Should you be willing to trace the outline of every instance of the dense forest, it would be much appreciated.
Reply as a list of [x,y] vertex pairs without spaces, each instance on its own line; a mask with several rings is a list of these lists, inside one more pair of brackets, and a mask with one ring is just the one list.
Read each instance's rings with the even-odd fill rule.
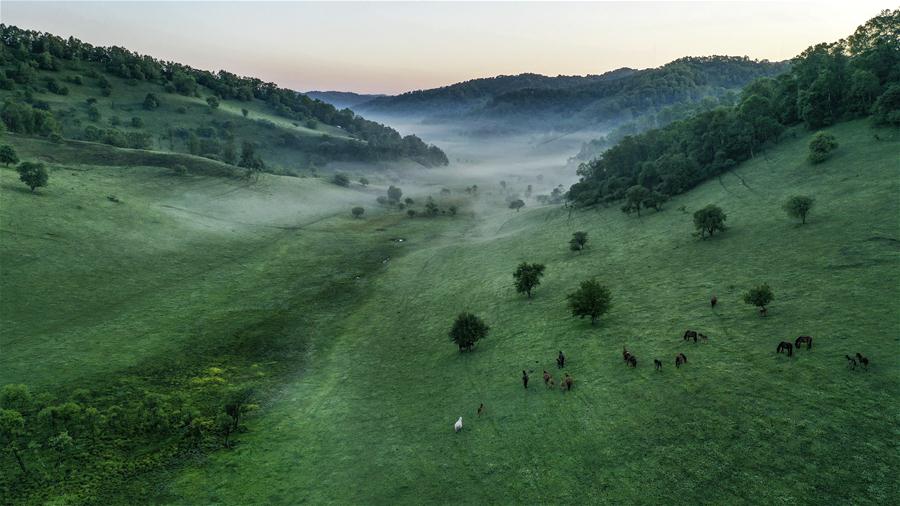
[[[336,160],[374,161],[408,158],[427,166],[447,165],[447,158],[439,148],[428,145],[414,135],[402,136],[395,130],[364,118],[347,109],[339,110],[332,105],[259,79],[239,76],[223,70],[216,72],[195,69],[178,63],[163,61],[119,47],[96,47],[71,37],[66,39],[50,34],[0,24],[0,93],[5,100],[2,110],[3,121],[7,130],[30,135],[59,136],[139,149],[166,148],[167,143],[156,140],[160,133],[142,125],[145,119],[140,117],[128,125],[119,125],[114,119],[107,129],[98,127],[102,106],[131,110],[122,104],[137,90],[141,91],[139,107],[146,111],[157,111],[167,95],[204,98],[210,109],[217,109],[224,101],[231,101],[244,108],[243,120],[248,118],[250,104],[260,105],[265,111],[294,125],[296,132],[279,132],[271,145],[315,154],[320,163]],[[236,162],[236,121],[227,120],[206,127],[220,130],[214,135],[204,135],[200,132],[165,132],[170,145],[180,138],[191,153]],[[80,104],[66,98],[88,88],[97,91]],[[303,135],[303,131],[315,130],[323,127],[330,128],[330,135]],[[254,151],[262,163],[267,145],[260,142]],[[278,126],[258,120],[262,129],[276,130]],[[168,112],[187,113],[182,107]],[[199,146],[205,137],[208,149]],[[53,102],[64,105],[53,110]],[[86,122],[78,116],[83,111]]]
[[779,139],[788,127],[800,124],[811,130],[821,129],[843,120],[872,115],[874,123],[900,126],[900,10],[885,11],[862,26],[846,39],[833,43],[822,43],[809,48],[791,61],[790,70],[775,77],[757,79],[743,89],[738,102],[734,106],[716,108],[641,134],[625,137],[616,145],[591,162],[582,164],[578,170],[581,180],[570,188],[569,199],[580,205],[590,205],[622,199],[630,188],[638,185],[663,196],[681,193],[755,155]]
[[431,121],[461,120],[500,132],[521,131],[572,131],[588,128],[607,128],[634,121],[673,105],[698,102],[708,97],[718,100],[759,77],[776,75],[787,68],[787,62],[754,61],[744,57],[711,56],[683,58],[658,68],[639,70],[623,68],[600,75],[550,77],[532,74],[472,80],[437,89],[412,92],[393,97],[384,97],[358,105],[359,110],[382,114],[401,114],[424,115]]

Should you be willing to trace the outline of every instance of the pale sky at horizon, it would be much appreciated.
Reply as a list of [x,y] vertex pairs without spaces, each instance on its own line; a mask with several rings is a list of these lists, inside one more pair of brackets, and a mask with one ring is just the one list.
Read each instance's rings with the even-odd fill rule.
[[683,56],[744,55],[759,59],[780,60],[793,57],[813,43],[838,41],[883,9],[897,8],[885,2],[862,1],[770,3],[766,2],[437,3],[265,2],[60,2],[3,0],[0,4],[0,22],[67,37],[71,35],[95,45],[116,45],[159,58],[210,70],[222,69],[267,80],[295,90],[334,90],[370,93],[393,93],[440,86],[479,77],[532,72],[550,75],[597,74],[620,67],[652,68]]

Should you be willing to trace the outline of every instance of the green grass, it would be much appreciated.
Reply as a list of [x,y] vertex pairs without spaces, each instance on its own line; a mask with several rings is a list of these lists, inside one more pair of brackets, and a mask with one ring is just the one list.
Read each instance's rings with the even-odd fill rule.
[[[328,353],[318,356],[304,375],[285,387],[271,409],[254,422],[235,450],[215,454],[205,465],[186,470],[162,498],[180,504],[574,503],[789,504],[889,503],[897,497],[897,389],[898,276],[900,272],[897,140],[875,142],[867,128],[857,122],[832,128],[842,146],[833,159],[818,167],[805,163],[807,135],[787,142],[732,172],[668,203],[666,211],[636,219],[613,209],[567,215],[554,207],[479,216],[471,226],[428,241],[413,237],[410,253],[389,266],[363,304],[348,314]],[[591,275],[611,286],[614,308],[595,328],[568,315],[563,296]],[[476,311],[492,326],[491,335],[470,354],[459,354],[446,335],[453,317],[462,310]],[[691,236],[690,211],[715,202],[728,212],[728,233],[703,242]],[[511,273],[520,260],[547,263],[547,275],[531,302],[513,293]],[[576,383],[574,392],[545,391],[539,380],[541,369],[552,370],[558,349],[566,351]],[[812,193],[819,200],[807,226],[800,226],[781,212],[780,203],[791,193]],[[777,294],[767,319],[740,301],[742,291],[765,280]],[[799,351],[792,360],[774,353],[776,343],[806,333],[816,338],[813,351]],[[590,232],[590,248],[583,256],[566,251],[567,240],[576,229]],[[873,359],[870,372],[848,372],[843,355],[860,351]],[[707,344],[686,344],[679,337],[689,327],[711,336]],[[619,355],[624,344],[640,358],[637,370],[626,369]],[[525,392],[518,381],[522,368],[534,370],[531,388]],[[691,362],[679,371],[673,366],[675,353],[684,352]],[[454,435],[451,424],[462,414],[465,431]],[[665,361],[662,373],[652,370],[653,357]],[[488,413],[478,420],[474,410],[483,401]],[[721,304],[712,312],[707,302],[716,293]]]
[[[0,343],[0,383],[22,382],[57,393],[80,387],[111,388],[136,377],[173,389],[185,389],[209,367],[225,367],[228,382],[259,372],[272,378],[261,408],[249,419],[236,447],[188,460],[177,458],[147,473],[92,491],[106,501],[184,504],[429,504],[434,503],[887,504],[897,497],[898,380],[897,351],[900,256],[900,134],[880,131],[882,142],[860,121],[831,128],[841,146],[831,160],[815,167],[805,162],[808,134],[801,134],[721,177],[667,203],[665,212],[629,218],[615,208],[568,213],[557,207],[527,207],[519,213],[487,203],[454,219],[407,219],[388,213],[353,221],[348,210],[358,202],[371,211],[374,195],[341,189],[314,179],[267,177],[256,183],[202,176],[175,179],[158,167],[51,166],[50,186],[31,196],[10,170],[0,169]],[[595,276],[611,288],[614,307],[596,326],[569,316],[564,298],[581,280]],[[463,309],[480,314],[493,329],[472,353],[460,354],[446,336],[453,319]],[[728,213],[728,232],[705,242],[692,237],[691,212],[713,202]],[[513,292],[512,272],[520,261],[546,263],[546,276],[531,301]],[[573,392],[545,391],[539,377],[563,349],[576,385]],[[780,203],[794,193],[814,194],[818,202],[804,227],[785,216]],[[777,296],[766,319],[740,300],[743,290],[767,281]],[[804,334],[815,337],[815,348],[789,358],[773,353],[778,342]],[[873,361],[869,372],[847,371],[843,355],[860,351]],[[576,229],[590,233],[585,254],[568,252],[568,240]],[[77,487],[74,480],[28,497],[40,503]],[[679,336],[688,327],[710,335],[708,344],[684,343]],[[634,371],[620,361],[623,344],[639,357]],[[533,369],[531,389],[521,389],[520,370]],[[688,366],[675,370],[677,351],[689,356]],[[451,424],[462,414],[466,429],[454,435]],[[12,472],[14,463],[4,454],[0,470]],[[653,371],[652,358],[664,360],[663,372]],[[719,307],[709,310],[709,295],[718,294]],[[478,419],[474,411],[483,401],[488,411]]]

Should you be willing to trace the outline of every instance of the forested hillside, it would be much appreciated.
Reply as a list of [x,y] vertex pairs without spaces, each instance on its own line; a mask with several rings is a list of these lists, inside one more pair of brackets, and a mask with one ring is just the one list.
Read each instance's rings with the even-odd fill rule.
[[402,136],[392,128],[367,120],[348,109],[338,110],[334,106],[256,78],[238,76],[226,71],[211,72],[157,59],[118,47],[96,47],[74,38],[66,39],[53,35],[0,24],[0,96],[3,124],[10,131],[56,139],[75,139],[123,147],[188,153],[255,170],[295,173],[339,160],[360,161],[388,161],[410,159],[430,167],[448,164],[444,152],[413,135]]
[[[569,198],[578,204],[589,205],[623,199],[629,191],[632,195],[653,194],[655,200],[686,191],[704,180],[721,174],[740,162],[753,157],[780,139],[789,126],[802,125],[811,130],[822,129],[843,120],[868,116],[877,124],[900,126],[900,10],[886,11],[859,28],[848,39],[812,46],[792,60],[790,71],[773,78],[760,78],[744,88],[737,104],[704,112],[662,128],[627,137],[596,160],[580,165],[578,172],[582,180],[571,188]],[[811,162],[819,161],[840,141],[823,134],[812,147]]]
[[402,114],[423,115],[431,121],[462,120],[489,126],[500,132],[557,131],[572,131],[585,128],[604,128],[660,111],[667,106],[697,102],[709,96],[716,100],[760,77],[774,75],[786,69],[787,64],[751,60],[745,57],[712,56],[680,59],[655,69],[634,70],[625,68],[595,76],[567,76],[549,77],[532,74],[473,80],[438,89],[413,92],[393,97],[385,97],[358,105],[359,110],[382,114]]

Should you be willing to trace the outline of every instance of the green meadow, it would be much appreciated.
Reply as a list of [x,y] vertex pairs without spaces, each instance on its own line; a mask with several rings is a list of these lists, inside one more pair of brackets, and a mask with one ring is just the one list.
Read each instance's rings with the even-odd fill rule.
[[[897,363],[900,187],[897,131],[880,131],[878,142],[865,122],[850,122],[831,129],[842,145],[831,160],[815,167],[804,160],[809,136],[803,132],[726,174],[668,202],[663,212],[628,217],[615,208],[569,213],[558,207],[527,208],[519,213],[497,207],[420,227],[409,221],[401,225],[404,253],[390,260],[343,310],[309,336],[316,351],[250,424],[235,448],[173,473],[158,495],[160,502],[182,504],[566,503],[651,504],[885,504],[896,500],[898,377]],[[591,276],[611,287],[614,307],[596,326],[569,316],[564,295]],[[492,327],[472,353],[459,353],[446,336],[454,316],[464,310],[475,312]],[[712,202],[726,210],[728,231],[707,241],[692,236],[691,212]],[[546,263],[546,276],[531,301],[513,291],[511,273],[521,261]],[[544,368],[560,378],[553,359],[563,349],[576,384],[571,393],[545,389],[539,377]],[[815,196],[817,203],[806,226],[784,215],[780,203],[797,192]],[[743,291],[764,281],[776,295],[765,319],[741,300]],[[792,358],[774,353],[777,343],[811,334],[814,349],[797,351]],[[567,240],[577,229],[589,232],[589,247],[582,255],[568,251]],[[848,370],[844,355],[860,352],[871,358],[869,371]],[[697,344],[680,339],[685,328],[707,333],[710,341]],[[638,356],[639,367],[630,370],[620,360],[623,345]],[[676,370],[673,356],[685,352],[690,363]],[[532,372],[528,390],[519,382],[522,368]],[[464,430],[456,435],[451,426],[458,416],[464,417]],[[707,302],[714,293],[720,302],[713,311]],[[652,367],[654,357],[664,362],[661,372]],[[481,402],[487,412],[475,416]]]

